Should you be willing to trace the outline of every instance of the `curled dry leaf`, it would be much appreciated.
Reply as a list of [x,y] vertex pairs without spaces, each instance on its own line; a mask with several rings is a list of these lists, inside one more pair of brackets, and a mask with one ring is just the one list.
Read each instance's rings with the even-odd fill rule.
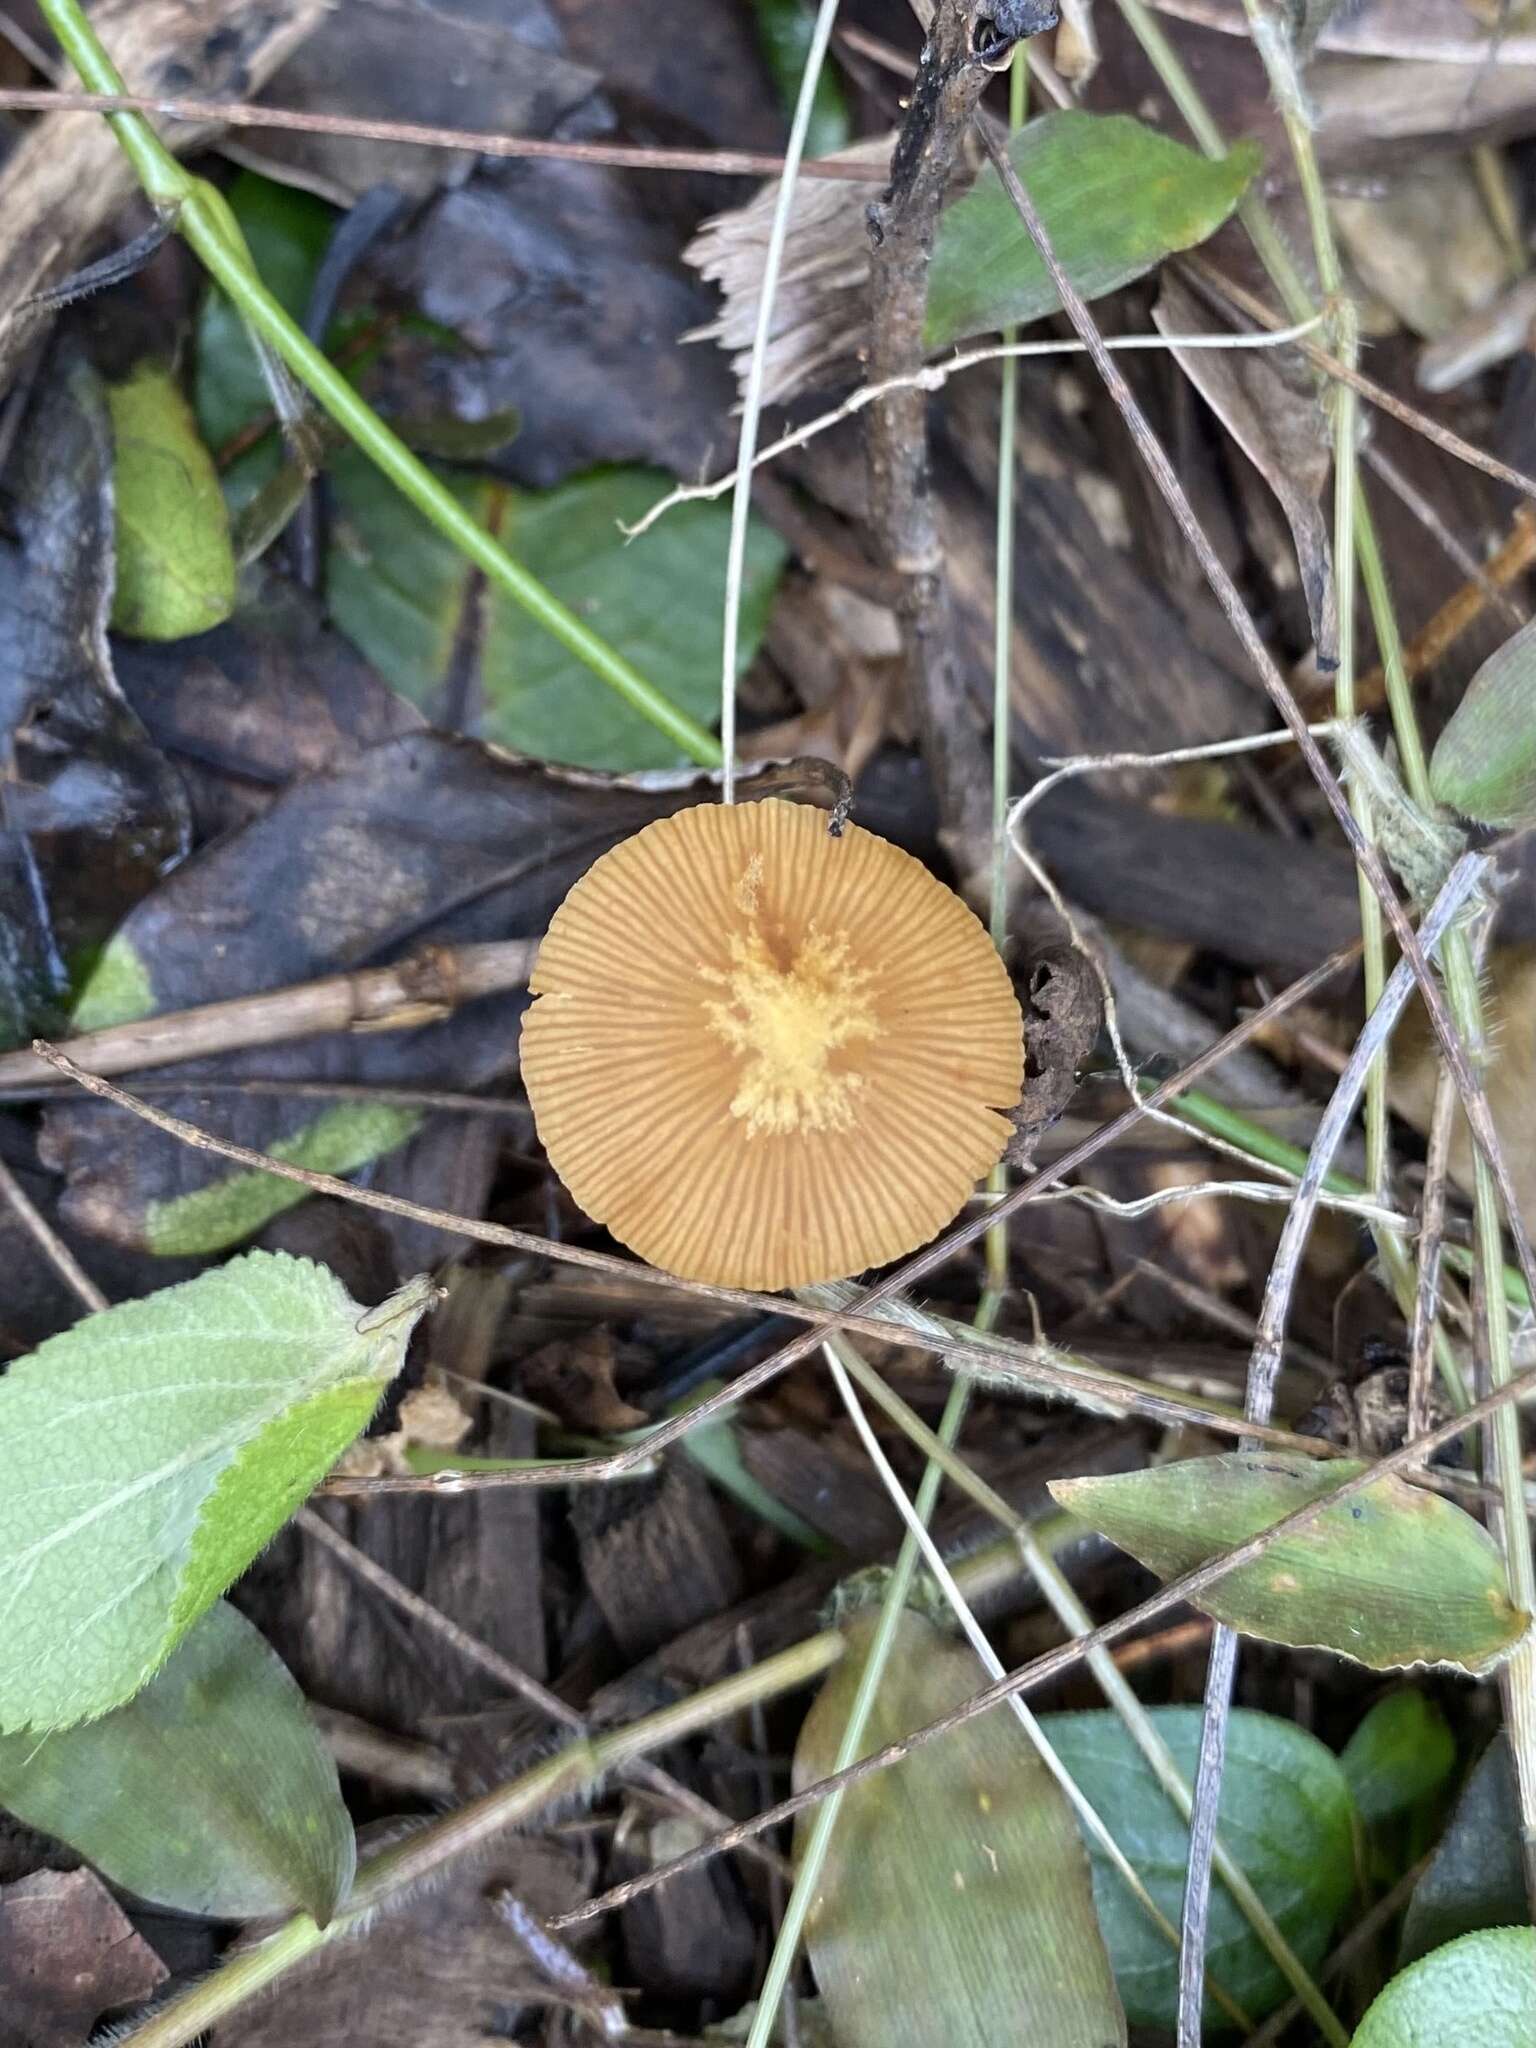
[[[1341,1503],[1198,1595],[1194,1604],[1233,1628],[1267,1641],[1336,1651],[1376,1670],[1431,1663],[1483,1674],[1501,1663],[1526,1634],[1532,1618],[1510,1603],[1500,1553],[1486,1531],[1458,1506],[1390,1475]],[[1052,1482],[1056,1500],[1164,1578],[1173,1578],[1246,1541],[1367,1468],[1358,1461],[1320,1461],[1290,1454],[1235,1452],[1123,1475]]]
[[555,914],[539,954],[522,1035],[522,1067],[539,1132],[554,1167],[584,1210],[649,1261],[686,1277],[757,1287],[796,1286],[845,1276],[910,1252],[948,1222],[1003,1149],[1022,1078],[1022,1023],[1005,968],[973,913],[908,854],[856,826],[833,838],[821,813],[771,799],[733,806],[700,806],[647,828],[595,863]]

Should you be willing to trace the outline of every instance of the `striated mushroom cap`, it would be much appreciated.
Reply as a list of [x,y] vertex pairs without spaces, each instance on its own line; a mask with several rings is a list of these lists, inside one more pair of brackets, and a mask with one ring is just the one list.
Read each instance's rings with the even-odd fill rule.
[[890,1261],[925,1243],[951,1220],[1004,1148],[1023,1078],[1022,1018],[1006,971],[979,920],[914,858],[856,825],[833,839],[823,813],[780,800],[694,807],[648,826],[601,857],[564,899],[540,948],[521,1037],[521,1068],[541,1139],[556,1171],[582,1209],[648,1262],[686,1278],[764,1289],[810,1285]]

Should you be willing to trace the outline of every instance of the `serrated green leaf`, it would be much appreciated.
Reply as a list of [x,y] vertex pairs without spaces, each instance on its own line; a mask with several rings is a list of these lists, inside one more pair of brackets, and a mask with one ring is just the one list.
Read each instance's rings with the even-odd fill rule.
[[1340,1761],[1362,1819],[1369,1825],[1381,1825],[1433,1796],[1445,1782],[1456,1765],[1455,1737],[1439,1708],[1420,1691],[1407,1689],[1388,1694],[1367,1713],[1341,1754]]
[[335,1765],[311,1718],[299,1687],[256,1629],[228,1604],[219,1601],[203,1617],[136,1697],[95,1721],[39,1737],[34,1733],[0,1737],[0,1803],[18,1818],[67,1842],[116,1884],[149,1901],[181,1911],[236,1920],[303,1910],[324,1925],[350,1887],[355,1861],[355,1836],[340,1794]]
[[[1308,1526],[1214,1584],[1193,1603],[1219,1620],[1262,1640],[1336,1651],[1377,1670],[1440,1663],[1479,1673],[1498,1665],[1528,1630],[1531,1618],[1511,1604],[1500,1554],[1486,1531],[1458,1506],[1389,1475],[1338,1506],[1321,1510]],[[1172,1578],[1244,1542],[1366,1469],[1360,1462],[1315,1460],[1290,1454],[1235,1452],[1117,1476],[1053,1481],[1050,1490],[1060,1503],[1164,1578]]]
[[[1344,1775],[1334,1754],[1303,1729],[1265,1714],[1237,1708],[1230,1716],[1220,1815],[1220,1835],[1309,1970],[1319,1963],[1354,1887],[1353,1808]],[[1116,1713],[1103,1710],[1041,1716],[1041,1727],[1169,1920],[1178,1925],[1188,1861],[1188,1830]],[[1122,2001],[1132,2025],[1172,2029],[1177,2010],[1177,1961],[1169,1946],[1103,1854],[1090,1843],[1096,1904]],[[1290,1988],[1219,1878],[1211,1896],[1207,1961],[1211,1974],[1256,2020],[1284,1999]],[[1197,1765],[1202,1716],[1198,1707],[1151,1709],[1151,1719],[1189,1782]],[[1212,2031],[1228,2023],[1208,1999],[1205,2025]]]
[[[483,708],[469,724],[476,735],[541,759],[617,771],[674,766],[677,748],[497,590],[484,591],[467,561],[398,494],[381,490],[366,460],[349,451],[335,465],[336,507],[327,584],[336,622],[389,681],[432,716],[441,714],[441,694],[472,604],[481,612],[471,634]],[[701,502],[684,504],[631,544],[621,532],[671,487],[666,475],[643,468],[613,468],[588,473],[547,492],[525,492],[483,477],[448,478],[449,489],[538,581],[645,672],[661,678],[672,701],[704,723],[718,715],[720,644],[729,507]],[[785,559],[783,543],[756,521],[749,530],[739,655],[743,673],[755,654]]]
[[1446,2048],[1458,2041],[1472,2041],[1479,2048],[1529,2048],[1536,2039],[1536,1931],[1529,1927],[1509,1927],[1471,1933],[1431,1953],[1393,1979],[1373,2002],[1353,2037],[1352,2048]]
[[282,1254],[252,1252],[189,1281],[87,1318],[10,1367],[0,1389],[0,1730],[65,1728],[116,1708],[143,1686],[202,1611],[233,1581],[367,1422],[431,1293],[424,1279],[410,1282],[380,1308],[364,1312],[326,1268]]
[[[1144,274],[1166,255],[1198,245],[1228,217],[1261,166],[1258,146],[1244,141],[1214,162],[1130,117],[1068,110],[1048,113],[1022,127],[1008,145],[1011,162],[1032,196],[1057,255],[1083,298],[1094,299]],[[1041,259],[992,167],[985,167],[972,190],[942,214],[931,266],[925,340],[930,351],[1009,323],[1027,323],[1059,309],[1059,298]]]
[[[857,1783],[845,1795],[806,1929],[806,1947],[840,2048],[986,2048],[1013,2041],[1057,2048],[1114,2048],[1125,2041],[1125,2026],[1095,1914],[1087,1859],[1068,1800],[1016,1719],[993,1712],[918,1750],[898,1768]],[[986,1680],[975,1654],[922,1617],[908,1612],[866,1728],[861,1753],[868,1754],[958,1704]],[[802,1728],[794,1759],[797,1789],[831,1770],[857,1688],[871,1629],[861,1622],[847,1653],[826,1681]]]
[[1435,799],[1478,823],[1510,829],[1536,824],[1536,621],[1532,621],[1507,640],[1479,669],[1434,749],[1429,774]]
[[122,633],[153,640],[173,640],[209,630],[229,616],[235,601],[236,573],[225,503],[212,462],[180,387],[165,368],[146,362],[126,381],[107,388],[115,448],[116,573],[111,624]]

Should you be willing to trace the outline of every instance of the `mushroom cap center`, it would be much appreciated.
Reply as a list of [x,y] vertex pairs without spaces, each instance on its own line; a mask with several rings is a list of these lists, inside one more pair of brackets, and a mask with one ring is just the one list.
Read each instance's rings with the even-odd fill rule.
[[778,957],[755,918],[744,932],[730,936],[728,969],[704,971],[703,978],[724,992],[704,1002],[710,1030],[740,1057],[740,1074],[729,1112],[746,1124],[748,1136],[848,1129],[855,1120],[854,1098],[864,1081],[844,1049],[879,1038],[882,1029],[873,1011],[871,974],[853,963],[847,938],[812,927],[787,957]]

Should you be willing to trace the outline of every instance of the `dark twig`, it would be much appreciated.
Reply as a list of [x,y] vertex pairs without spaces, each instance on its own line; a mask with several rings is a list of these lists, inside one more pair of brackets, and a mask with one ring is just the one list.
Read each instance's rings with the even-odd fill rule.
[[[1302,1255],[1326,1176],[1362,1096],[1371,1067],[1382,1052],[1415,986],[1411,964],[1400,960],[1357,1039],[1316,1131],[1270,1270],[1248,1371],[1245,1409],[1253,1421],[1268,1424],[1282,1356],[1285,1327]],[[1223,1622],[1213,1636],[1205,1689],[1201,1744],[1194,1790],[1181,1934],[1177,2039],[1180,2048],[1200,2048],[1212,1857],[1224,1769],[1227,1726],[1237,1659],[1237,1631]],[[1427,956],[1489,872],[1484,855],[1468,853],[1456,863],[1424,921],[1419,937]]]
[[[938,797],[942,839],[968,896],[985,890],[991,872],[991,784],[982,737],[959,664],[930,478],[926,393],[905,383],[872,404],[867,431],[872,523],[887,562],[902,581],[899,605],[909,697]],[[992,73],[1006,62],[1017,39],[1052,24],[1056,9],[1022,0],[940,0],[921,57],[908,112],[892,156],[890,186],[868,214],[871,245],[869,383],[911,378],[924,365],[928,270],[939,214],[971,123]]]

